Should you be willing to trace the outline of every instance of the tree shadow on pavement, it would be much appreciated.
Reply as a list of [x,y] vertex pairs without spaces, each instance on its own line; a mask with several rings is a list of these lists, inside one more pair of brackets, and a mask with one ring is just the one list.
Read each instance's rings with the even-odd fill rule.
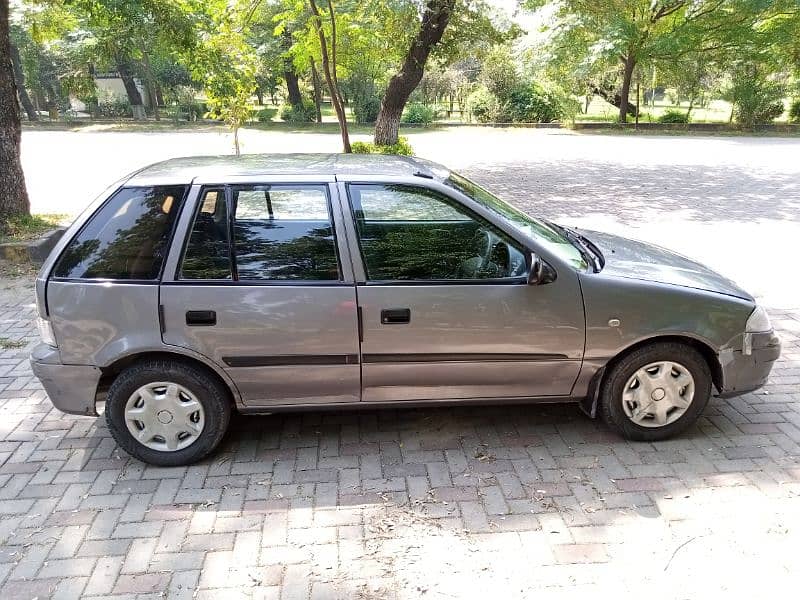
[[625,167],[617,163],[581,162],[537,162],[493,164],[490,168],[475,164],[464,170],[465,174],[498,195],[534,215],[548,218],[585,216],[588,212],[609,215],[624,223],[632,224],[657,218],[660,213],[682,211],[686,220],[705,221],[719,220],[749,222],[764,218],[800,222],[800,177],[795,173],[766,173],[744,172],[732,167],[668,165]]

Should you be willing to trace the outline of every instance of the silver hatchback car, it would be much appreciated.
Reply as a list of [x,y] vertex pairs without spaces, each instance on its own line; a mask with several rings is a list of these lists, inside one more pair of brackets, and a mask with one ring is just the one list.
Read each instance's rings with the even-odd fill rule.
[[682,431],[699,417],[714,388],[722,396],[735,396],[763,385],[781,349],[767,315],[748,293],[709,269],[663,249],[611,235],[571,229],[523,213],[462,176],[425,160],[383,156],[311,154],[180,158],[152,165],[118,182],[76,220],[38,273],[36,289],[42,343],[32,352],[32,365],[55,406],[67,413],[96,416],[104,403],[107,424],[120,446],[139,459],[156,465],[184,465],[210,454],[224,436],[232,412],[257,413],[325,407],[367,407],[454,403],[575,402],[630,440],[660,440]]

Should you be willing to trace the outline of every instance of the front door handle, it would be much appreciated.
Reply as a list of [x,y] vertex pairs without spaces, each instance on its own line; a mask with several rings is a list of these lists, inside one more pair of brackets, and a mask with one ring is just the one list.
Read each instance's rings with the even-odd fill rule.
[[410,309],[406,308],[392,308],[390,309],[385,309],[381,310],[381,324],[406,324],[410,323]]
[[216,312],[212,310],[191,310],[186,312],[186,326],[212,326],[216,325]]

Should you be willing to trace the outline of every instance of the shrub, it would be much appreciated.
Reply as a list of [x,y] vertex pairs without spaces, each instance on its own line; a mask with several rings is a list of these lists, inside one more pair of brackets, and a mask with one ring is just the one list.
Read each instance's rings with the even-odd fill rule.
[[668,110],[660,116],[657,119],[659,123],[678,124],[684,124],[689,123],[689,116],[685,112],[678,110],[670,109],[672,110]]
[[405,109],[401,118],[401,123],[412,124],[429,124],[433,122],[437,116],[435,108],[419,103],[410,103]]
[[489,91],[485,86],[479,86],[467,97],[467,106],[470,113],[474,119],[481,123],[486,123],[497,122],[500,114],[500,104],[496,96]]
[[358,141],[351,144],[352,152],[358,154],[377,154],[396,155],[413,156],[413,150],[406,137],[400,136],[397,143],[393,145],[377,145],[371,142],[364,142]]
[[376,95],[366,95],[354,99],[352,106],[356,123],[361,124],[371,124],[375,122],[379,113],[381,104],[381,98]]
[[483,62],[479,78],[480,82],[495,96],[502,99],[506,99],[520,82],[514,58],[507,46],[496,46],[490,50]]
[[789,111],[789,118],[790,122],[796,123],[800,123],[800,99],[795,99],[791,104]]
[[733,79],[732,85],[726,90],[724,95],[734,106],[734,117],[737,123],[745,128],[751,128],[756,125],[770,123],[784,112],[782,96],[785,91],[783,85],[767,80],[753,67],[748,68],[744,67],[738,70]]
[[109,90],[98,90],[95,100],[97,104],[91,107],[96,113],[97,117],[115,118],[132,116],[132,111],[131,106],[127,98],[117,97],[114,93]]
[[283,121],[290,123],[308,123],[316,121],[316,108],[313,102],[304,99],[301,105],[284,104],[280,111],[280,116]]
[[536,83],[527,83],[516,86],[509,95],[501,112],[507,114],[512,122],[539,123],[548,123],[558,120],[562,114],[559,98],[555,94]]
[[261,109],[256,113],[256,117],[259,122],[263,123],[267,122],[271,122],[277,112],[277,108],[266,107]]

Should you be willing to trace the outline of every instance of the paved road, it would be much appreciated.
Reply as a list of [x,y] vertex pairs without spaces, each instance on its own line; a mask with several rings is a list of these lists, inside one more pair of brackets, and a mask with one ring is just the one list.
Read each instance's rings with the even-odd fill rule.
[[[772,311],[786,350],[766,389],[729,401],[714,400],[695,428],[677,440],[654,444],[624,442],[570,407],[512,407],[396,410],[380,412],[315,413],[236,420],[221,453],[185,470],[148,468],[119,452],[101,421],[65,416],[54,410],[25,363],[27,348],[0,351],[0,597],[238,598],[495,598],[643,596],[661,598],[787,595],[800,584],[796,555],[800,540],[800,311],[792,307],[793,253],[778,233],[799,234],[797,140],[603,137],[491,131],[479,142],[474,131],[421,134],[413,142],[421,153],[461,168],[525,206],[550,216],[600,228],[625,230],[702,256],[786,306]],[[221,151],[227,142],[215,134],[145,135],[26,133],[26,164],[36,207],[48,207],[46,189],[79,190],[134,167],[151,145],[154,160],[187,144],[194,150]],[[0,288],[0,336],[34,343],[31,283],[5,280]],[[336,149],[332,136],[286,136],[280,149]],[[48,152],[70,157],[60,177],[48,182]],[[86,162],[104,156],[107,178],[80,167],[73,144]],[[124,165],[107,155],[112,143],[134,155]],[[261,150],[264,134],[244,135],[248,150]],[[86,201],[60,201],[51,207],[69,211]]]

